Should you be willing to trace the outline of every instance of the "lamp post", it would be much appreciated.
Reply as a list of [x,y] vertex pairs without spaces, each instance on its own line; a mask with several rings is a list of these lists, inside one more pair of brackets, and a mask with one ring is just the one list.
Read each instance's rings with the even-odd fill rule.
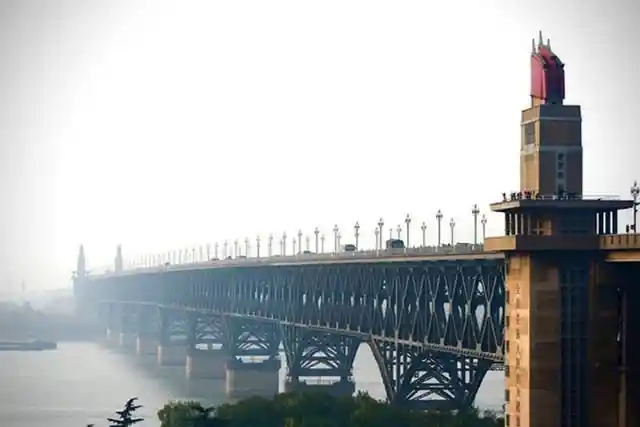
[[257,235],[256,238],[256,258],[260,258],[260,244],[261,240],[259,235]]
[[474,247],[477,246],[478,242],[478,216],[480,212],[477,204],[474,204],[473,209],[472,207],[473,225],[473,243]]
[[248,258],[250,255],[250,244],[248,236],[247,238],[246,236],[244,241],[245,245],[245,256]]
[[338,237],[339,229],[337,224],[335,224],[333,229],[334,237],[334,253],[337,253],[338,251]]
[[212,245],[208,244],[206,246],[206,261],[210,261],[211,259],[211,246]]
[[420,228],[421,228],[422,234],[422,246],[423,248],[426,247],[426,234],[427,226],[425,222],[423,221]]
[[341,252],[341,238],[342,236],[340,232],[338,231],[336,238],[337,238],[337,253]]
[[294,236],[292,239],[292,255],[296,256],[296,239]]
[[397,239],[400,240],[401,240],[402,227],[398,224],[396,229],[397,235]]
[[267,251],[268,257],[272,257],[273,253],[272,251],[273,239],[274,238],[272,233],[270,233],[268,237],[268,244]]
[[406,243],[405,248],[409,248],[410,244],[409,242],[410,234],[410,230],[411,216],[408,214],[406,214],[404,222],[405,222],[406,230]]
[[441,210],[438,210],[436,215],[437,223],[437,246],[439,249],[442,245],[441,234],[441,225],[443,217],[443,214]]
[[482,234],[483,246],[486,239],[486,230],[487,218],[485,214],[483,214],[481,220],[482,230]]
[[282,255],[285,256],[286,256],[286,241],[287,237],[286,232],[283,232],[282,239]]
[[356,251],[359,249],[359,234],[360,226],[358,221],[357,220],[354,226],[355,243]]
[[[299,228],[298,235],[298,240],[297,240],[299,245],[298,252],[298,254],[301,254],[302,252],[302,236],[303,234],[301,230]],[[294,252],[295,254],[295,251]]]
[[305,238],[305,245],[306,245],[305,249],[308,253],[310,250],[310,237],[307,235]]
[[319,231],[318,227],[315,227],[314,231],[315,239],[315,253],[319,253]]
[[[634,233],[637,233],[637,220],[638,208],[639,204],[638,199],[640,195],[640,188],[638,185],[637,181],[634,181],[633,185],[630,190],[631,195],[633,199],[633,229]],[[617,229],[613,231],[617,234]]]
[[234,242],[234,258],[238,258],[239,252],[239,244],[238,239],[235,239]]
[[455,247],[454,231],[455,229],[455,221],[452,217],[450,221],[451,235],[451,244],[452,248]]
[[192,256],[191,261],[192,263],[196,263],[196,249],[194,248],[192,248],[191,253],[192,251]]
[[324,253],[325,251],[325,242],[326,238],[324,234],[322,234],[320,240],[321,238],[321,253]]
[[225,260],[228,256],[228,247],[229,245],[227,240],[225,240],[223,246],[223,257]]
[[379,228],[375,228],[374,232],[375,236],[375,247],[376,251],[378,251],[380,250],[379,243],[379,235],[380,231]]
[[382,243],[383,235],[383,233],[384,221],[382,217],[381,217],[378,222],[379,232],[379,247],[381,251],[383,247]]

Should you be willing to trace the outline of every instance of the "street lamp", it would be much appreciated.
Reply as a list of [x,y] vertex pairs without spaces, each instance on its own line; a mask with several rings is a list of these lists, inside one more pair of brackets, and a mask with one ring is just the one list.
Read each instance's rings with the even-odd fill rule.
[[303,234],[301,230],[299,228],[298,235],[297,233],[298,237],[299,248],[298,253],[301,254],[302,252],[302,236]]
[[324,234],[322,234],[320,240],[321,238],[321,253],[324,253],[325,251],[325,240],[326,238]]
[[248,237],[245,237],[244,241],[245,245],[245,256],[248,258],[250,255],[250,246]]
[[282,239],[282,255],[285,256],[286,256],[286,242],[287,236],[286,232],[283,232]]
[[406,234],[406,243],[405,247],[408,248],[409,248],[410,228],[411,218],[409,214],[407,214],[405,218]]
[[438,210],[436,215],[437,223],[437,246],[439,249],[442,245],[441,234],[441,225],[443,217],[443,214],[441,210]]
[[270,233],[268,237],[268,249],[267,247],[268,253],[268,257],[272,257],[273,253],[272,252],[273,238],[274,238],[272,233]]
[[473,224],[473,234],[474,232],[473,238],[473,242],[474,246],[477,246],[478,242],[478,216],[480,212],[477,204],[474,204],[473,208],[472,209],[472,214],[474,223]]
[[260,258],[260,242],[261,240],[259,235],[257,235],[256,238],[256,258]]
[[292,239],[292,255],[296,256],[296,239],[294,236]]
[[217,259],[218,259],[219,249],[219,244],[217,241],[214,245],[214,258]]
[[337,237],[337,252],[340,252],[341,250],[341,237],[342,237],[340,232],[338,230]]
[[359,249],[359,232],[360,226],[358,221],[357,220],[354,226],[355,243],[356,251]]
[[455,225],[455,221],[452,217],[450,221],[451,235],[451,243],[452,249],[455,245],[454,234]]
[[379,228],[375,228],[374,232],[375,236],[375,247],[376,251],[380,250],[379,243],[379,235],[380,231]]
[[384,221],[382,217],[381,217],[378,222],[379,232],[379,247],[381,251],[383,247],[382,243],[383,235],[383,233]]
[[420,228],[421,228],[422,234],[422,246],[423,248],[426,247],[426,234],[427,226],[425,222],[423,221]]
[[335,224],[333,229],[334,237],[334,253],[337,253],[338,251],[338,237],[339,229],[337,224]]
[[[634,181],[633,185],[630,190],[631,195],[633,199],[633,229],[634,233],[637,233],[637,222],[638,206],[639,204],[638,199],[640,195],[640,188],[638,185],[637,181]],[[617,233],[617,229],[613,232]]]
[[486,239],[486,230],[487,218],[485,214],[483,214],[481,220],[482,230],[482,232],[483,246]]
[[315,227],[314,231],[315,239],[315,253],[319,253],[319,231],[318,227]]
[[306,246],[305,248],[308,253],[310,250],[310,237],[307,235],[305,238],[305,242]]
[[225,240],[223,246],[223,257],[225,260],[228,256],[228,248],[229,244],[227,240]]
[[239,244],[238,239],[235,239],[234,242],[234,258],[238,258],[239,252]]
[[398,224],[396,229],[397,233],[397,239],[400,240],[401,240],[402,227]]
[[192,263],[196,263],[196,249],[194,248],[192,248],[191,253],[192,251],[192,256],[191,261]]
[[212,245],[208,244],[206,246],[206,261],[210,261],[211,257],[211,246]]

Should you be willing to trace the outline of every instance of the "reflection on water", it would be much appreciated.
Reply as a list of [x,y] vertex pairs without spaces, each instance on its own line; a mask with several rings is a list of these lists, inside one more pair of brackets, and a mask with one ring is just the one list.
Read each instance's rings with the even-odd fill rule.
[[[186,380],[183,367],[157,367],[153,358],[139,359],[134,356],[107,350],[97,344],[87,343],[61,343],[57,351],[35,352],[0,352],[0,418],[2,427],[65,427],[74,426],[83,427],[88,423],[95,423],[98,427],[106,425],[105,418],[112,415],[130,396],[138,396],[143,406],[140,414],[149,420],[144,425],[152,427],[158,425],[155,414],[168,400],[200,399],[207,404],[216,404],[226,401],[224,380]],[[356,356],[354,371],[357,389],[366,391],[374,397],[384,399],[384,392],[379,373],[369,349],[363,345]],[[503,400],[503,373],[490,372],[483,384],[476,402],[478,407],[499,410]],[[282,391],[285,374],[284,367],[280,372]]]

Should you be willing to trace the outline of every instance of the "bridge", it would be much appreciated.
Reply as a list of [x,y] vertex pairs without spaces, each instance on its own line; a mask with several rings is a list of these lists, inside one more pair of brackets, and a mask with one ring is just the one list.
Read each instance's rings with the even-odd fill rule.
[[73,283],[81,314],[103,318],[109,344],[133,348],[141,355],[154,355],[160,364],[184,364],[187,377],[225,378],[229,395],[272,394],[278,391],[277,376],[281,345],[288,364],[286,390],[322,389],[343,395],[355,392],[352,370],[355,353],[363,343],[371,347],[390,403],[424,409],[458,409],[471,406],[486,373],[504,364],[506,425],[527,426],[599,427],[640,425],[639,351],[631,340],[640,332],[640,292],[633,283],[640,261],[640,234],[618,234],[618,211],[634,208],[634,229],[638,191],[632,200],[582,195],[581,107],[564,105],[564,66],[546,43],[538,42],[532,53],[532,106],[522,113],[521,190],[504,195],[489,208],[504,215],[504,236],[485,238],[486,219],[482,217],[482,239],[478,239],[478,207],[473,207],[474,229],[473,244],[455,243],[453,221],[449,245],[442,244],[441,213],[437,215],[438,245],[427,247],[422,224],[422,245],[410,247],[411,220],[407,215],[404,243],[400,237],[383,242],[384,221],[379,220],[374,250],[359,249],[359,224],[354,225],[354,247],[343,246],[337,225],[333,230],[333,250],[327,252],[316,228],[312,252],[309,237],[302,251],[302,232],[290,241],[292,250],[287,254],[287,235],[280,237],[279,251],[273,251],[273,236],[267,239],[265,256],[260,240],[226,243],[127,260],[119,247],[112,268],[88,270],[82,247]]

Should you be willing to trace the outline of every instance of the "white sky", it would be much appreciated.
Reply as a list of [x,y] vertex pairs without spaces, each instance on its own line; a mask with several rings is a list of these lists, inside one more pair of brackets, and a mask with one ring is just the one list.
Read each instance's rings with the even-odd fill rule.
[[[90,267],[112,262],[117,244],[123,244],[125,255],[164,251],[271,232],[294,234],[299,227],[309,234],[317,224],[329,235],[335,222],[341,227],[344,242],[351,240],[353,222],[361,222],[362,246],[374,246],[373,227],[380,216],[393,228],[410,212],[414,219],[413,237],[418,238],[420,221],[428,221],[428,241],[435,242],[435,212],[442,208],[446,221],[455,217],[457,240],[472,241],[472,204],[478,203],[484,213],[502,192],[518,189],[519,112],[529,104],[529,55],[532,39],[541,28],[566,65],[568,102],[583,105],[585,158],[585,193],[626,195],[635,175],[630,160],[639,150],[630,147],[638,130],[637,117],[619,106],[621,99],[639,86],[625,86],[637,72],[635,58],[621,54],[631,43],[615,45],[628,22],[612,27],[603,10],[591,8],[574,17],[570,1],[553,14],[545,12],[545,0],[535,10],[517,1],[293,1],[60,2],[60,7],[38,8],[25,1],[3,3],[6,21],[0,53],[6,66],[0,84],[4,116],[0,121],[1,192],[6,203],[0,284],[6,290],[18,288],[23,278],[31,288],[67,286],[80,243],[84,243]],[[502,232],[500,216],[490,216],[489,235]]]

